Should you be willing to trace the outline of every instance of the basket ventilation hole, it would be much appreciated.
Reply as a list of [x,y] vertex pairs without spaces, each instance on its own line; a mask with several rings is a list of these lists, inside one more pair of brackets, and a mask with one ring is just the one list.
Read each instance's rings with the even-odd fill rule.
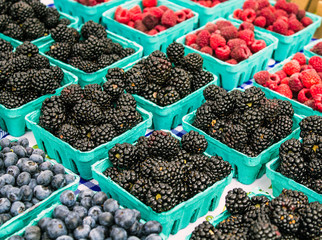
[[214,211],[216,203],[217,197],[214,197],[211,202],[211,203],[209,207],[209,211]]
[[190,221],[191,223],[195,222],[198,218],[199,208],[197,209],[195,209],[192,216],[191,217]]
[[76,173],[79,173],[77,166],[74,161],[73,159],[70,159],[72,171]]
[[56,151],[56,157],[57,155],[56,160],[58,163],[62,163],[62,159],[58,151]]
[[172,227],[171,232],[171,234],[176,234],[178,232],[179,222],[181,220],[177,219],[179,220],[175,220]]

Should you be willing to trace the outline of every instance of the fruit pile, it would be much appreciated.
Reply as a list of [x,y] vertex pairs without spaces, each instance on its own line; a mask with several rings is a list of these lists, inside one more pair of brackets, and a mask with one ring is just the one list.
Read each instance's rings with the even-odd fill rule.
[[190,0],[197,3],[203,6],[208,7],[210,8],[215,6],[223,2],[229,1],[227,0]]
[[46,54],[56,59],[69,64],[87,73],[95,72],[112,64],[122,59],[135,53],[135,50],[131,48],[124,48],[118,43],[114,43],[111,39],[107,37],[107,32],[103,26],[90,20],[82,26],[80,33],[75,29],[68,27],[65,25],[60,24],[55,28],[51,30],[51,36],[55,41],[50,47]]
[[204,131],[212,137],[220,141],[230,147],[251,157],[255,157],[273,144],[288,136],[292,132],[294,111],[290,102],[277,99],[267,99],[260,88],[252,87],[247,89],[243,92],[239,90],[234,90],[229,92],[215,85],[210,85],[204,91],[204,96],[206,101],[201,107],[197,109],[196,116],[193,123],[194,126]]
[[107,195],[103,192],[97,192],[95,193],[91,190],[82,190],[77,197],[72,191],[64,191],[59,198],[62,204],[55,207],[51,217],[44,217],[39,220],[37,225],[29,226],[25,229],[23,237],[16,235],[9,238],[9,240],[20,240],[24,239],[28,240],[53,239],[62,240],[85,239],[93,239],[97,240],[106,239],[120,239],[136,240],[140,239],[151,240],[163,240],[159,235],[162,230],[162,225],[156,221],[149,221],[143,224],[141,220],[141,213],[134,209],[121,208],[116,200],[112,199],[108,199]]
[[0,149],[2,149],[0,153],[0,226],[12,218],[22,213],[26,210],[37,204],[48,197],[57,190],[73,182],[75,179],[74,175],[65,174],[65,168],[60,164],[53,164],[45,161],[45,154],[42,150],[29,147],[29,141],[25,138],[21,138],[16,142],[10,142],[10,140],[5,138],[0,140]]
[[169,133],[162,131],[154,131],[150,137],[140,137],[134,146],[128,143],[116,144],[109,152],[109,159],[113,165],[103,173],[110,178],[141,201],[152,208],[155,212],[159,213],[168,211],[180,203],[186,201],[229,175],[232,169],[231,165],[218,156],[207,157],[203,154],[206,149],[208,144],[204,136],[196,132],[191,131],[183,136],[181,142],[174,137]]
[[292,59],[284,65],[282,70],[278,71],[275,73],[271,74],[267,71],[261,71],[255,74],[254,78],[257,83],[263,86],[273,90],[287,97],[287,98],[294,99],[318,111],[322,112],[322,79],[321,81],[322,73],[322,58],[317,56],[311,57],[307,63],[305,55],[301,53],[296,53]]
[[214,76],[209,72],[202,69],[203,65],[203,59],[198,53],[191,53],[184,56],[184,45],[174,42],[167,47],[167,56],[159,50],[152,52],[147,58],[143,59],[133,66],[125,75],[124,81],[126,85],[125,88],[127,92],[140,95],[146,99],[161,106],[167,106],[176,102],[209,83],[214,80]]
[[263,40],[256,40],[254,33],[254,25],[250,23],[245,22],[240,25],[238,29],[229,21],[225,20],[219,20],[214,23],[206,23],[205,28],[194,33],[186,35],[185,44],[193,48],[202,52],[210,55],[228,63],[232,64],[236,64],[248,58],[257,52],[265,48],[267,43]]
[[89,6],[95,6],[99,4],[106,3],[111,1],[113,0],[78,0],[76,1],[82,4],[82,5]]
[[143,11],[139,5],[136,5],[130,9],[123,8],[120,6],[115,10],[114,19],[118,22],[126,25],[149,35],[153,35],[157,34],[182,22],[193,17],[194,16],[193,12],[189,9],[182,9],[175,12],[171,9],[164,5],[157,6],[158,3],[157,0],[142,0]]
[[69,25],[70,21],[64,18],[60,19],[60,15],[58,11],[54,8],[48,7],[44,4],[37,0],[27,1],[18,0],[13,1],[7,0],[2,0],[0,3],[0,32],[12,38],[17,39],[23,41],[31,41],[41,37],[49,35],[52,28],[54,28],[59,24]]
[[142,121],[142,117],[136,109],[136,102],[132,95],[128,93],[124,93],[123,83],[113,77],[123,73],[121,69],[110,69],[108,76],[108,81],[101,86],[97,84],[86,85],[83,90],[78,84],[73,84],[68,86],[63,89],[60,96],[53,96],[44,101],[41,108],[41,115],[39,119],[39,125],[46,129],[59,138],[81,151],[89,151],[102,144],[109,142],[115,137],[121,134],[135,126]]
[[320,194],[322,194],[322,155],[322,117],[314,115],[303,119],[300,124],[302,141],[295,139],[291,139],[283,143],[280,147],[279,151],[280,165],[277,170],[283,175],[312,189]]
[[318,42],[320,43],[315,44],[312,49],[309,50],[317,54],[322,56],[322,42]]
[[313,202],[309,203],[306,195],[301,192],[292,190],[284,189],[280,195],[274,199],[270,200],[264,195],[254,196],[250,198],[244,190],[240,188],[236,188],[228,192],[226,199],[226,207],[231,216],[217,224],[215,227],[209,222],[205,221],[194,229],[190,240],[207,240],[211,239],[216,240],[222,239],[259,240],[275,240],[279,239],[306,240],[320,240],[322,224],[321,220],[322,210],[322,204],[318,202]]
[[246,22],[252,23],[256,26],[287,36],[290,36],[302,30],[306,27],[313,23],[312,19],[306,16],[305,10],[300,10],[297,4],[283,0],[277,0],[274,6],[270,4],[269,0],[246,0],[243,5],[243,9],[238,9],[234,11],[234,17]]
[[27,41],[16,48],[15,52],[12,52],[13,48],[10,43],[0,38],[0,104],[1,104],[10,109],[19,107],[46,94],[50,94],[55,93],[55,90],[61,86],[61,81],[63,80],[64,74],[60,67],[52,66],[51,67],[48,59],[38,53],[39,51],[38,47]]

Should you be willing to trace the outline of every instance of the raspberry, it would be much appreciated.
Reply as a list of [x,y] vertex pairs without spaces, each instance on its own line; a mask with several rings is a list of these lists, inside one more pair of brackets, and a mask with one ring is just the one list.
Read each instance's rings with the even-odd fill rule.
[[186,36],[185,43],[188,47],[189,46],[192,44],[196,43],[197,37],[197,35],[193,34],[189,34]]
[[281,9],[277,9],[274,13],[274,14],[277,20],[279,17],[284,17],[288,18],[288,16],[287,12]]
[[266,28],[268,31],[273,31],[273,25],[271,25]]
[[[169,8],[168,7],[164,5],[160,5],[159,8],[164,12],[168,10]],[[187,13],[186,12],[186,14],[187,14]]]
[[318,109],[318,108],[315,104],[315,103],[314,99],[310,99],[306,101],[305,100],[304,104],[309,107],[314,109]]
[[288,17],[289,21],[293,20],[297,20],[297,18],[295,14],[290,14]]
[[261,85],[265,85],[266,83],[270,78],[270,73],[267,71],[259,71],[261,72],[257,72],[254,76],[254,79],[257,83]]
[[278,76],[279,75],[273,74],[271,74],[269,80],[266,82],[265,87],[267,87],[273,90],[275,90],[278,86],[279,85],[281,80],[280,79]]
[[312,69],[314,69],[312,65],[302,65],[301,68],[301,72],[305,70]]
[[218,47],[215,51],[215,56],[219,59],[223,61],[229,60],[231,51],[230,48],[226,45],[222,47]]
[[233,17],[237,19],[240,19],[240,17],[243,11],[242,9],[236,9],[233,13]]
[[151,7],[148,12],[156,17],[160,20],[164,12],[161,8],[157,7]]
[[207,46],[206,46],[202,48],[201,47],[200,51],[207,54],[212,55],[213,53],[213,49],[211,47]]
[[277,20],[283,21],[288,24],[289,20],[289,18],[288,17],[280,16],[280,18],[279,16]]
[[292,19],[294,20],[290,20],[289,23],[289,29],[295,31],[293,32],[297,32],[303,29],[304,28],[301,22],[296,19]]
[[149,33],[146,34],[150,35],[154,35],[158,33],[159,32],[155,29],[153,29],[147,32]]
[[254,0],[246,0],[243,5],[243,9],[248,9],[248,8],[250,9],[257,10],[259,6],[258,7],[258,2],[257,2]]
[[239,32],[239,38],[245,41],[248,46],[252,44],[253,43],[255,38],[254,37],[254,32],[248,29],[244,30],[243,30]]
[[314,108],[320,112],[322,112],[322,102],[318,101],[315,101],[314,106]]
[[288,2],[287,2],[284,0],[278,0],[277,2],[276,0],[275,8],[277,9],[281,9],[287,11],[288,7]]
[[279,76],[279,78],[283,80],[283,79],[287,77],[287,74],[282,70],[280,70],[275,73],[275,74]]
[[301,20],[305,17],[306,13],[306,11],[304,10],[299,10],[297,14],[297,18],[300,20]]
[[302,53],[297,53],[293,56],[292,60],[294,60],[298,61],[300,65],[305,65],[306,63],[306,58],[304,54]]
[[297,99],[299,102],[304,103],[312,98],[312,96],[310,90],[311,89],[303,88],[298,94]]
[[263,40],[255,40],[250,47],[251,51],[254,53],[255,53],[265,48],[266,46],[266,42]]
[[191,9],[183,9],[183,11],[184,11],[186,15],[186,19],[189,19],[193,17],[194,15]]
[[282,84],[278,86],[275,91],[283,95],[288,98],[292,99],[293,98],[293,94],[289,86],[285,84]]
[[202,48],[202,47],[207,46],[209,45],[210,33],[206,30],[202,30],[198,35],[196,41],[197,44]]
[[282,79],[280,83],[281,84],[285,84],[289,85],[289,82],[290,78],[288,77],[286,77]]
[[167,29],[166,27],[161,25],[157,25],[156,27],[155,25],[155,30],[158,30],[156,31],[161,32]]
[[134,28],[135,23],[133,22],[135,21],[129,21],[127,25],[130,27]]
[[234,65],[239,63],[234,59],[229,59],[231,60],[227,60],[226,63],[233,64]]
[[142,20],[143,23],[147,28],[149,30],[153,29],[158,23],[159,21],[157,17],[149,13],[145,15]]
[[275,23],[274,21],[273,27],[273,31],[277,33],[284,34],[282,35],[287,35],[288,31],[288,24],[284,21],[279,19],[279,21],[278,19]]
[[286,35],[286,36],[290,36],[294,34],[295,32],[294,31],[289,29]]
[[169,9],[167,11],[166,10],[162,16],[161,21],[161,22],[164,26],[168,27],[172,27],[176,25],[177,21],[177,17],[174,12],[173,10]]
[[221,35],[217,34],[212,34],[210,38],[210,45],[213,50],[215,50],[219,47],[224,47],[226,44],[226,40]]
[[210,33],[212,33],[216,31],[218,29],[216,24],[210,22],[206,24],[204,30],[206,30]]
[[304,17],[301,19],[301,23],[302,23],[304,27],[306,27],[313,23],[312,19],[308,17]]
[[317,85],[313,85],[310,89],[310,92],[312,96],[315,100],[320,101],[322,100],[322,84],[315,84]]
[[247,46],[243,45],[241,45],[238,49],[237,47],[233,49],[231,53],[231,57],[237,61],[238,62],[242,61],[250,57],[252,54],[250,50]]
[[296,73],[294,74],[290,77],[289,84],[291,90],[295,92],[299,92],[302,88],[303,90],[303,85],[301,80],[300,77],[301,74],[300,73]]
[[295,73],[299,73],[301,69],[301,67],[298,61],[294,60],[290,60],[292,61],[286,63],[283,67],[283,71],[289,76],[293,75]]
[[157,6],[157,0],[142,0],[143,7],[147,8],[148,7],[153,7]]
[[117,13],[119,14],[115,14],[115,20],[119,22],[120,23],[126,24],[131,20],[130,15],[130,13],[128,9],[122,9]]
[[120,14],[120,12],[124,9],[120,6],[118,6],[115,11],[114,16],[115,19],[115,16]]
[[175,14],[177,17],[177,22],[180,23],[186,20],[186,15],[184,11],[182,10],[175,12]]
[[256,12],[252,9],[246,9],[241,13],[240,18],[243,22],[244,21],[252,23],[255,20],[256,16]]
[[322,58],[318,56],[314,56],[309,59],[309,64],[312,65],[313,68],[318,72],[322,72]]
[[301,77],[300,75],[303,84],[306,88],[310,88],[312,86],[316,84],[319,84],[321,80],[320,77],[316,71],[317,70],[311,69],[309,69],[302,72],[301,73]]
[[145,8],[143,9],[143,13],[148,13],[150,11],[150,7]]
[[220,31],[222,28],[233,26],[233,25],[230,21],[224,20],[218,20],[216,23],[217,26]]
[[318,74],[320,77],[321,80],[322,78],[322,72],[318,72]]
[[141,9],[139,5],[136,5],[130,9],[129,12],[132,14],[137,14],[142,13]]
[[266,18],[262,16],[257,17],[254,21],[254,25],[260,27],[264,28],[266,25]]
[[266,26],[272,25],[275,22],[276,18],[274,14],[270,8],[266,7],[264,8],[260,11],[259,17],[260,16],[262,16],[266,18]]
[[248,29],[252,31],[254,31],[254,25],[252,23],[246,22],[244,22],[240,24],[239,29],[240,31]]
[[194,43],[189,46],[192,48],[198,50],[200,50],[200,47],[195,43]]
[[227,41],[231,39],[237,38],[238,36],[238,31],[236,27],[235,26],[232,26],[223,28],[222,27],[221,34],[226,40]]
[[288,2],[288,7],[286,11],[290,14],[294,14],[296,15],[298,13],[299,9],[297,4],[290,2],[289,4]]
[[140,31],[144,32],[148,30],[144,24],[143,24],[142,20],[137,20],[136,22],[135,20],[134,27],[134,28]]
[[262,9],[266,7],[270,6],[270,4],[268,0],[257,0],[258,4],[258,9]]
[[317,54],[322,56],[322,42],[318,42],[320,43],[315,44],[313,48],[309,50]]
[[136,14],[131,14],[131,20],[134,22],[138,20],[142,20],[143,18],[143,14],[142,13],[138,13]]
[[244,40],[237,38],[236,39],[232,39],[227,42],[227,44],[230,48],[232,50],[236,47],[241,47],[239,46],[243,45],[247,46],[246,42]]

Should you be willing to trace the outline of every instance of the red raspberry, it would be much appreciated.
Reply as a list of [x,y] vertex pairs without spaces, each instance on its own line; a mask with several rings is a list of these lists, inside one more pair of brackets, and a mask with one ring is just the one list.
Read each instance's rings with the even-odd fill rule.
[[297,53],[293,56],[292,60],[294,60],[298,61],[300,65],[305,65],[306,63],[306,58],[304,54],[302,53]]
[[246,0],[243,5],[243,9],[247,9],[249,8],[255,10],[259,9],[258,8],[258,2],[257,2],[254,0]]
[[302,65],[301,68],[301,72],[305,70],[312,69],[314,69],[313,66],[309,65]]
[[318,72],[322,72],[322,58],[318,56],[314,56],[309,59],[309,64],[312,65],[313,68]]
[[283,21],[288,24],[289,20],[289,18],[287,17],[281,16],[276,19],[279,20]]
[[231,52],[229,47],[226,45],[222,47],[218,47],[215,51],[215,56],[219,59],[223,61],[225,61],[229,59],[230,57],[230,52]]
[[258,5],[258,9],[262,9],[266,7],[270,6],[270,4],[268,0],[257,0],[259,7]]
[[273,25],[271,25],[266,28],[268,31],[273,31]]
[[250,29],[248,30],[254,31],[254,25],[252,23],[246,22],[242,22],[244,23],[241,23],[238,30],[241,30],[239,31],[243,30]]
[[145,15],[142,20],[143,24],[145,25],[148,30],[150,30],[154,28],[158,23],[159,21],[157,17],[149,13]]
[[143,13],[148,13],[149,12],[151,8],[147,7],[149,8],[144,8],[143,11]]
[[255,39],[254,34],[254,32],[248,29],[244,30],[243,30],[239,32],[239,38],[245,41],[248,46],[252,44],[253,43]]
[[157,6],[157,0],[142,0],[142,3],[143,7],[147,8],[148,7],[153,7]]
[[189,34],[186,36],[185,43],[188,47],[189,46],[192,44],[196,43],[197,35],[193,34]]
[[291,60],[291,61],[286,63],[283,67],[284,72],[289,76],[293,75],[295,73],[299,73],[301,69],[299,62],[295,60]]
[[230,48],[231,50],[235,48],[236,47],[241,47],[239,46],[243,45],[247,46],[246,42],[244,40],[237,38],[236,39],[232,39],[227,42],[227,44]]
[[286,35],[286,36],[290,36],[294,34],[295,32],[294,31],[289,29]]
[[202,47],[207,46],[209,45],[210,33],[206,30],[202,30],[198,35],[196,41],[197,44],[202,48]]
[[130,21],[130,23],[129,21],[127,25],[130,27],[134,28],[134,24],[135,25],[134,21]]
[[200,47],[195,43],[194,43],[189,46],[192,48],[198,50],[200,50]]
[[130,9],[129,12],[132,14],[137,14],[142,13],[141,9],[139,5],[136,5]]
[[262,16],[257,17],[254,21],[254,25],[260,27],[264,28],[266,25],[266,18]]
[[280,83],[281,84],[285,84],[289,85],[289,82],[290,78],[288,77],[286,77],[282,79]]
[[213,55],[213,49],[211,47],[207,46],[206,46],[202,48],[201,47],[200,51],[207,54],[212,55]]
[[302,23],[304,27],[306,27],[313,23],[312,19],[308,17],[304,17],[301,19],[301,23]]
[[118,14],[115,14],[115,20],[119,22],[120,23],[126,24],[131,20],[130,15],[130,13],[128,9],[123,9],[119,11]]
[[253,53],[254,53],[258,52],[266,47],[266,42],[263,40],[255,40],[250,47],[250,48],[252,52]]
[[290,20],[289,23],[289,28],[295,32],[297,32],[303,29],[304,28],[301,22],[296,19],[292,19],[294,20]]
[[164,12],[161,8],[157,7],[151,7],[149,11],[149,13],[153,15],[159,19],[160,20]]
[[254,80],[259,84],[264,86],[270,78],[270,73],[267,71],[259,71],[261,72],[257,72],[254,76]]
[[289,86],[285,84],[282,84],[278,86],[275,91],[283,95],[288,98],[292,99],[293,98],[293,94]]
[[216,0],[212,3],[211,7],[213,7],[219,4],[220,3],[222,3],[220,1]]
[[143,24],[142,20],[137,20],[136,22],[135,20],[134,27],[134,28],[140,31],[144,32],[148,30],[144,24]]
[[297,18],[295,14],[290,14],[288,18],[290,22],[292,20],[297,20]]
[[240,19],[241,15],[243,11],[242,9],[236,9],[233,13],[233,17],[237,19]]
[[313,48],[309,50],[317,54],[322,56],[322,42],[318,42],[320,43],[315,44]]
[[177,21],[177,17],[174,12],[173,10],[169,9],[167,11],[166,10],[162,16],[161,21],[161,22],[164,26],[168,27],[172,27],[176,25]]
[[243,22],[244,21],[252,23],[255,20],[256,16],[256,14],[254,10],[252,9],[245,9],[241,14],[240,18]]
[[207,23],[205,26],[204,30],[206,30],[210,33],[212,33],[216,31],[217,29],[217,25],[213,23],[209,22],[211,23]]
[[189,19],[193,17],[194,15],[191,9],[183,9],[183,11],[184,11],[186,15],[186,19]]
[[300,73],[296,73],[294,74],[290,77],[289,84],[291,90],[295,92],[299,92],[302,88],[303,90],[303,85],[300,78]]
[[233,64],[234,65],[239,63],[234,59],[229,59],[231,60],[227,60],[226,63]]
[[318,72],[318,74],[322,80],[322,72]]
[[237,47],[233,49],[231,53],[231,57],[237,61],[238,62],[242,61],[250,57],[252,54],[250,50],[247,46],[243,45],[241,45],[238,49]]
[[267,87],[268,87],[273,90],[275,90],[280,83],[281,81],[278,75],[277,75],[273,73],[274,74],[270,74],[270,78],[269,79],[264,86]]
[[262,16],[266,18],[266,26],[268,26],[274,23],[276,19],[275,15],[274,14],[270,8],[268,7],[263,8],[260,12],[259,15],[260,16]]
[[318,101],[315,101],[314,105],[314,109],[315,109],[320,112],[322,112],[322,102]]
[[303,88],[298,94],[297,99],[300,103],[304,103],[312,98],[312,96],[310,90],[311,89]]
[[273,27],[273,31],[277,33],[284,34],[282,35],[287,35],[288,31],[288,25],[285,21],[281,20],[276,20],[278,21],[274,22]]
[[155,25],[155,29],[159,32],[161,32],[167,29],[166,27],[161,25],[157,25],[156,27]]
[[135,22],[136,21],[138,20],[142,20],[143,18],[143,14],[141,13],[137,13],[139,14],[131,14],[131,20]]
[[302,72],[301,73],[301,77],[300,75],[303,84],[306,88],[310,88],[312,86],[316,84],[319,84],[321,80],[320,77],[316,71],[317,70],[311,69],[307,70],[306,70]]
[[315,102],[314,99],[310,99],[305,102],[304,103],[305,105],[309,107],[317,110],[317,107]]
[[[168,10],[169,8],[168,7],[164,5],[160,5],[159,8],[164,12]],[[187,13],[186,12],[186,14],[187,14]]]
[[153,29],[147,32],[149,33],[146,34],[150,35],[154,35],[158,33],[159,32],[155,29]]
[[274,13],[274,14],[277,20],[279,17],[284,17],[288,18],[288,16],[287,12],[281,9],[277,9]]
[[229,26],[231,27],[226,27],[221,29],[221,34],[226,40],[227,41],[231,39],[237,38],[238,36],[238,31],[236,27],[234,26]]
[[300,20],[301,20],[305,17],[306,13],[306,11],[304,10],[299,10],[297,14],[297,18]]
[[115,11],[114,16],[115,19],[115,16],[120,14],[120,12],[124,9],[120,6],[118,6]]
[[321,101],[322,99],[322,84],[315,84],[317,85],[313,85],[310,89],[311,94],[314,99],[314,100]]
[[287,4],[289,5],[288,6],[287,13],[291,14],[295,14],[296,15],[298,13],[299,9],[297,4],[291,2]]
[[233,25],[230,21],[224,20],[219,20],[215,22],[217,23],[216,24],[219,30],[221,30],[223,28],[233,26]]
[[176,12],[175,13],[177,17],[177,22],[180,23],[186,20],[186,15],[184,11],[182,10]]
[[210,38],[210,45],[213,50],[215,50],[219,47],[224,47],[226,44],[226,40],[221,35],[217,34],[212,34]]
[[277,1],[276,2],[276,3],[274,7],[277,9],[281,9],[287,11],[289,3],[287,2],[285,1],[287,0],[279,0]]
[[275,74],[279,76],[279,78],[283,80],[283,79],[287,77],[287,74],[282,70],[280,70],[275,73]]

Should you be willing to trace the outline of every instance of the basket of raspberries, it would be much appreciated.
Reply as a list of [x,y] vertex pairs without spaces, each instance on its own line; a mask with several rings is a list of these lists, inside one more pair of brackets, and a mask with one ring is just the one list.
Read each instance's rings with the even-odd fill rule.
[[194,131],[185,134],[181,139],[167,131],[157,130],[148,137],[141,136],[134,144],[125,143],[116,145],[108,151],[109,157],[100,161],[92,166],[94,178],[98,181],[103,191],[108,193],[122,204],[129,207],[136,207],[141,213],[143,218],[149,220],[158,220],[163,226],[163,232],[167,237],[171,234],[176,234],[179,230],[184,228],[209,211],[213,211],[217,206],[224,189],[231,181],[233,172],[230,164],[221,157],[216,155],[211,156],[205,153],[208,144],[204,136]]
[[194,240],[217,240],[221,239],[248,240],[281,240],[285,239],[298,240],[317,240],[321,239],[322,235],[321,231],[322,225],[321,217],[322,213],[322,203],[317,201],[311,202],[303,192],[290,189],[284,189],[273,199],[268,195],[259,191],[248,195],[242,188],[235,188],[229,191],[225,198],[225,205],[227,210],[209,222],[205,221],[196,227],[190,236],[185,239]]
[[310,57],[314,56],[318,56],[322,57],[322,41],[321,39],[317,39],[319,40],[313,41],[304,47],[304,51],[306,56]]
[[165,51],[166,47],[176,39],[194,29],[198,21],[198,14],[189,9],[184,9],[180,6],[165,0],[134,0],[106,11],[103,15],[102,22],[109,30],[121,35],[138,43],[144,47],[144,55],[150,54],[157,49]]
[[64,191],[60,196],[60,203],[55,204],[43,212],[27,226],[13,234],[8,240],[34,240],[47,239],[68,240],[81,239],[102,240],[106,239],[123,240],[127,239],[132,240],[162,240],[164,239],[161,233],[162,229],[162,225],[156,221],[145,221],[141,218],[141,214],[137,209],[124,208],[115,200],[108,197],[106,193],[102,192],[94,192],[90,189],[80,191],[77,196],[71,191]]
[[231,19],[235,19],[254,24],[257,28],[278,38],[278,46],[274,53],[274,59],[278,61],[282,61],[298,51],[302,50],[304,46],[310,42],[316,30],[321,25],[321,17],[318,16],[311,13],[305,12],[305,10],[300,10],[297,4],[292,2],[288,2],[285,0],[279,0],[271,3],[267,0],[246,0],[243,5],[243,9],[238,9],[234,11],[233,15],[230,16]]
[[52,35],[53,41],[48,42],[39,49],[54,63],[62,68],[67,70],[79,77],[79,84],[82,86],[96,83],[101,84],[109,68],[118,67],[123,67],[136,60],[142,56],[142,47],[134,42],[130,41],[105,30],[105,28],[101,25],[92,21],[89,21],[80,27],[80,30],[60,24],[56,28],[52,29]]
[[202,92],[205,87],[210,84],[218,84],[217,77],[208,71],[203,70],[203,59],[199,54],[195,53],[188,54],[184,57],[184,45],[174,42],[167,47],[166,54],[158,50],[155,51],[148,56],[126,67],[127,70],[124,76],[125,90],[129,93],[133,94],[139,105],[149,112],[153,113],[153,123],[156,130],[173,128],[180,124],[183,116],[199,107],[204,100],[202,96]]
[[27,138],[21,138],[16,141],[11,141],[7,138],[0,139],[0,169],[1,173],[0,178],[0,238],[5,239],[13,233],[21,229],[43,210],[50,206],[59,199],[59,194],[66,190],[76,190],[79,182],[79,177],[71,172],[65,169],[63,165],[47,159],[45,152],[40,149],[35,149],[29,146],[29,142]]
[[47,58],[39,54],[39,50],[37,46],[27,41],[17,47],[14,52],[11,43],[0,38],[0,123],[0,127],[11,135],[17,137],[25,134],[25,116],[29,113],[40,107],[45,98],[60,91],[63,87],[73,83],[77,83],[77,77],[70,73],[64,71],[60,68],[51,64]]
[[189,130],[197,131],[206,136],[209,146],[207,151],[211,154],[215,152],[231,163],[236,169],[238,181],[244,184],[250,184],[263,175],[266,163],[277,156],[280,144],[286,140],[299,135],[299,123],[301,118],[295,114],[290,102],[277,99],[268,99],[260,88],[254,87],[249,88],[244,91],[236,89],[229,92],[215,85],[210,85],[204,91],[205,103],[195,111],[187,115],[183,119],[183,128],[188,131]]
[[300,123],[301,135],[301,140],[293,138],[284,142],[279,149],[279,157],[267,163],[267,176],[272,182],[274,196],[275,195],[280,192],[282,188],[290,188],[302,191],[308,195],[309,199],[316,201],[322,201],[321,193],[322,195],[322,116],[313,115],[305,118]]
[[261,87],[265,93],[274,96],[278,96],[278,97],[291,102],[297,114],[306,116],[313,115],[322,115],[322,57],[318,56],[314,56],[310,58],[306,57],[303,53],[297,53],[268,71],[260,71],[254,75],[255,85]]
[[50,39],[51,30],[60,24],[77,27],[78,19],[74,18],[67,14],[59,12],[54,8],[48,7],[38,0],[27,1],[19,0],[15,1],[7,0],[2,0],[0,4],[0,37],[12,43],[15,47],[26,41],[31,41],[34,45],[40,46],[49,41]]
[[231,90],[242,84],[252,78],[252,74],[258,69],[264,70],[266,67],[278,42],[276,38],[267,34],[254,30],[253,24],[249,23],[237,23],[233,21],[228,21],[222,18],[219,18],[192,32],[175,40],[185,45],[185,51],[188,53],[197,52],[201,54],[204,59],[204,67],[208,70],[217,75],[221,81],[222,87],[227,90]]
[[152,114],[148,113],[144,110],[138,107],[134,97],[128,93],[124,93],[124,90],[115,77],[122,73],[121,69],[114,69],[114,71],[110,71],[107,77],[108,81],[102,85],[94,84],[87,85],[83,88],[76,84],[73,84],[63,89],[59,96],[53,96],[45,100],[42,105],[41,109],[29,114],[26,118],[28,126],[33,132],[37,141],[39,147],[47,150],[49,156],[61,160],[65,165],[69,169],[80,174],[82,178],[91,179],[91,171],[90,166],[98,160],[107,157],[107,151],[118,142],[135,140],[139,136],[145,133],[146,129],[152,125]]

